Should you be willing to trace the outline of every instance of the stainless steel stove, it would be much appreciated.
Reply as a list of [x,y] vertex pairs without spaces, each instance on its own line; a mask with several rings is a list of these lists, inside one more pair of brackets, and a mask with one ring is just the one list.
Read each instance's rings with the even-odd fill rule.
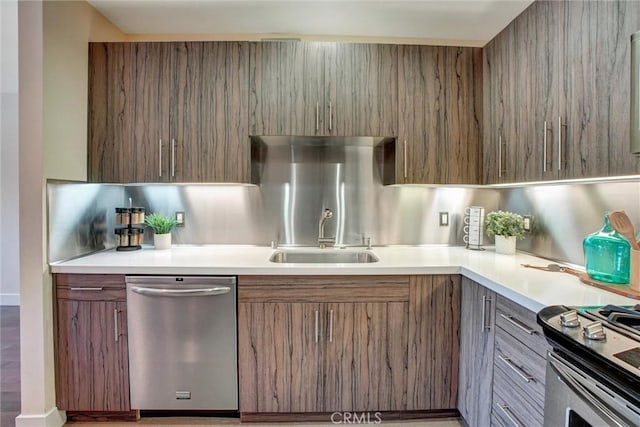
[[573,308],[562,306],[546,307],[538,313],[538,321],[554,350],[548,354],[547,363],[545,405],[545,426],[551,427],[620,426],[640,426],[640,305],[622,307],[610,305],[602,307]]

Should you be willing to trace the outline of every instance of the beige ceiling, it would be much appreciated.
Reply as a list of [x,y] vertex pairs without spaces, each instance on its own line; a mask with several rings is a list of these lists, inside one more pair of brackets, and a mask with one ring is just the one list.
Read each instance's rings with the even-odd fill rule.
[[150,37],[162,35],[166,40],[173,36],[199,35],[204,39],[256,39],[272,37],[297,37],[307,40],[363,40],[392,41],[403,40],[415,43],[434,43],[482,46],[493,37],[530,4],[534,0],[407,0],[403,1],[345,0],[341,1],[305,0],[289,1],[267,0],[87,0],[98,10],[125,33]]

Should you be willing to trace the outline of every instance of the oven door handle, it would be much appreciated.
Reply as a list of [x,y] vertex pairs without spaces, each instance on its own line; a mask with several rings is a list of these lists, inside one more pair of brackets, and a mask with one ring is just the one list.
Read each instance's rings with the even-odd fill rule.
[[613,426],[625,427],[625,426],[629,425],[613,412],[584,386],[572,377],[570,373],[565,370],[562,366],[558,366],[558,362],[555,362],[553,357],[549,359],[549,364],[551,368],[561,381],[568,387],[589,406],[595,411],[599,413],[611,421]]

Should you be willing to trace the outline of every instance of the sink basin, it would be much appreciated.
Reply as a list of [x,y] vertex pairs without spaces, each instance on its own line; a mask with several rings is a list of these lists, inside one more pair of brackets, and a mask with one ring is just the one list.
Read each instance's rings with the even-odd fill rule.
[[374,254],[364,251],[344,251],[340,250],[314,251],[301,251],[293,250],[291,251],[277,251],[270,257],[269,261],[276,263],[373,263],[379,260]]

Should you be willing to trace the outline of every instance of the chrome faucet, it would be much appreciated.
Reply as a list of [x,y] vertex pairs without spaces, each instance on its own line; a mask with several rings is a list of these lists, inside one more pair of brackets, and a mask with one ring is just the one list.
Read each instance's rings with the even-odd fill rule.
[[327,208],[322,213],[320,217],[319,223],[318,234],[318,246],[322,249],[328,247],[326,246],[331,246],[335,245],[335,237],[324,237],[324,226],[327,219],[332,218],[333,214],[331,210]]

